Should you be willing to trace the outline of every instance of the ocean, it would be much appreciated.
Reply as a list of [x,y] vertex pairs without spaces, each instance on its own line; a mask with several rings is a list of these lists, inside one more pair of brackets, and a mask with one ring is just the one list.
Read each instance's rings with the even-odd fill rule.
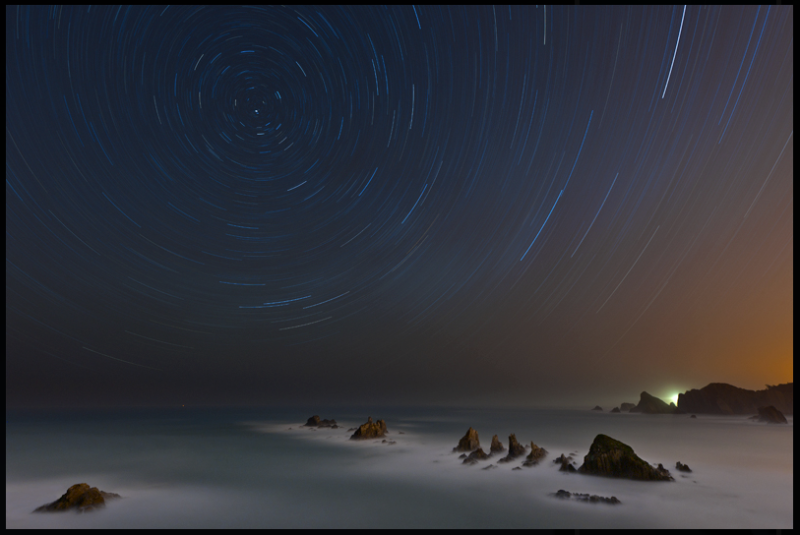
[[[510,409],[374,408],[369,410],[338,407],[329,409],[253,408],[35,412],[6,410],[6,528],[570,528],[718,528],[793,529],[793,416],[785,426],[750,422],[746,417],[624,414],[570,409]],[[579,467],[595,436],[602,433],[626,443],[646,462],[664,464],[675,478],[675,482],[641,482],[560,472],[552,460],[562,453],[573,455]],[[515,471],[525,458],[498,465],[496,457],[468,467],[451,451],[470,426],[476,429],[486,452],[495,433],[507,448],[510,433],[527,446],[532,441],[550,452],[540,465]],[[70,485],[83,482],[123,497],[108,501],[105,509],[89,513],[31,514],[34,508],[58,499]],[[388,440],[351,441],[347,429],[363,424],[370,417],[387,421]],[[552,496],[558,490],[618,497],[620,505],[565,500]],[[341,428],[312,430],[301,426],[313,414],[337,420]],[[694,472],[686,474],[675,470],[676,460],[689,465]]]

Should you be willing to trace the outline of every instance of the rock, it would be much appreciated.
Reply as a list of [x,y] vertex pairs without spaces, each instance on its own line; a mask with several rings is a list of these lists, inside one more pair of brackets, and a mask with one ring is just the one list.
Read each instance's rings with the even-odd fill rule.
[[572,472],[576,472],[576,468],[572,465],[572,456],[566,456],[562,453],[560,457],[556,458],[553,462],[557,464],[561,464],[559,471]]
[[678,461],[677,463],[676,461],[676,468],[678,471],[687,472],[692,472],[692,471],[689,466]]
[[49,504],[42,505],[34,510],[34,512],[57,512],[75,509],[81,513],[98,509],[104,507],[106,499],[115,498],[120,498],[119,494],[104,492],[99,490],[95,487],[91,487],[85,483],[81,483],[72,486],[57,500]]
[[462,454],[457,458],[462,459],[464,459],[468,456],[466,455],[468,454],[464,453]]
[[498,438],[498,435],[494,435],[491,442],[490,449],[490,454],[502,453],[506,449],[502,444]]
[[525,454],[525,447],[519,444],[514,434],[510,434],[509,439],[509,452],[506,457],[502,458],[498,462],[504,463],[509,462],[514,459]]
[[596,495],[583,494],[575,493],[571,493],[562,489],[553,494],[556,497],[563,499],[568,499],[573,498],[580,501],[595,503],[606,503],[615,505],[622,503],[615,497],[604,497]]
[[357,428],[350,438],[353,439],[362,439],[381,438],[387,433],[387,429],[385,421],[379,420],[373,423],[372,418],[368,416],[368,421],[364,424]]
[[352,432],[356,430],[356,428],[350,428],[345,432]]
[[545,449],[538,446],[533,442],[531,442],[531,450],[522,466],[528,467],[537,465],[547,454],[547,452]]
[[491,464],[483,468],[481,469],[483,470],[487,470],[499,468],[496,465],[492,464]]
[[677,407],[673,405],[672,407],[662,400],[651,395],[646,392],[641,392],[640,401],[638,405],[630,410],[630,412],[639,412],[647,414],[675,414],[679,412]]
[[636,406],[634,403],[621,403],[620,408],[621,412],[628,412]]
[[595,411],[603,411],[603,409],[599,406],[596,405],[592,410]]
[[698,417],[694,414],[693,414],[689,417],[692,418],[696,419]]
[[766,389],[757,391],[742,389],[726,383],[712,383],[698,390],[694,389],[678,395],[678,408],[688,413],[723,414],[735,415],[756,414],[759,407],[772,406],[784,414],[793,415],[793,382],[774,386],[767,385]]
[[464,451],[468,452],[479,448],[480,447],[478,435],[477,431],[470,426],[465,435],[459,441],[457,446],[452,451]]
[[568,472],[573,473],[578,471],[572,463],[562,463],[561,468],[560,466],[559,471],[560,471]]
[[639,480],[662,481],[673,481],[668,471],[664,469],[661,470],[654,468],[636,455],[631,447],[606,435],[598,434],[594,440],[589,452],[584,458],[584,464],[579,468],[579,472],[585,474],[606,476]]
[[463,464],[474,464],[482,460],[485,460],[489,458],[489,455],[484,452],[481,447],[471,452],[469,456],[464,459]]
[[317,415],[315,415],[309,418],[304,426],[311,427],[316,427],[318,426],[320,422],[320,417]]
[[760,421],[764,421],[768,423],[779,424],[788,424],[787,420],[781,412],[773,406],[767,406],[758,408],[758,416]]
[[615,407],[609,412],[614,413],[619,413],[621,412],[619,407]]
[[512,471],[515,470],[522,470],[522,468],[520,467],[516,467],[512,469]]

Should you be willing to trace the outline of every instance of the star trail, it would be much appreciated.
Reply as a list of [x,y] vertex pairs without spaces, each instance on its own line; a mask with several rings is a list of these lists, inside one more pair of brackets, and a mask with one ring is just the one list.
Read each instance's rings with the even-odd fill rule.
[[474,6],[280,7],[6,6],[6,349],[7,403],[80,404],[92,397],[109,404],[270,402],[277,400],[532,403],[607,391],[701,387],[712,380],[752,388],[791,380],[793,372],[793,8],[784,6],[695,7]]

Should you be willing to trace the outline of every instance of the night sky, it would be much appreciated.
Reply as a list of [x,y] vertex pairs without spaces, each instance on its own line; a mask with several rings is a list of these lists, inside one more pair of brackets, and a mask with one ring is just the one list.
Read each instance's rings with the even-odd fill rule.
[[661,396],[722,381],[753,389],[793,380],[793,7],[608,7],[306,7],[6,7],[6,401],[11,406],[297,404],[407,404],[526,405],[636,402],[642,389]]

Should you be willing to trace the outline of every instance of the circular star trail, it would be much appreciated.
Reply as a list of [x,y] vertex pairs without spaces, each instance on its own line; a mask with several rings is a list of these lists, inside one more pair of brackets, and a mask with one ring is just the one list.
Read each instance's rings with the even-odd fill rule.
[[501,7],[35,7],[7,7],[6,254],[7,370],[21,396],[66,391],[74,384],[133,394],[145,384],[164,401],[175,392],[202,400],[213,383],[217,398],[280,395],[308,388],[352,387],[379,377],[385,391],[408,396],[450,392],[463,382],[491,392],[533,384],[554,390],[539,372],[567,368],[582,372],[576,382],[617,378],[620,366],[637,377],[661,373],[677,384],[724,364],[742,374],[756,347],[772,372],[790,373],[793,191],[793,9],[785,7],[655,7],[651,8]]

